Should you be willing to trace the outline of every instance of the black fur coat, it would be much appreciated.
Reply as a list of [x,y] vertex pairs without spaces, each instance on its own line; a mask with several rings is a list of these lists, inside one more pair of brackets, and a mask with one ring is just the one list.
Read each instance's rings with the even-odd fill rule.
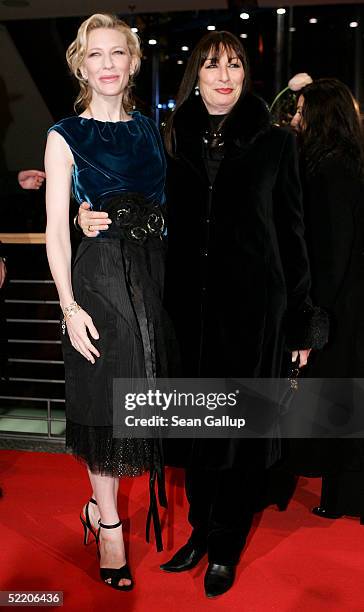
[[[290,132],[271,126],[268,111],[264,101],[247,93],[229,115],[225,125],[224,142],[225,151],[213,185],[209,181],[204,159],[202,137],[209,125],[209,118],[201,98],[188,100],[177,112],[174,120],[176,156],[168,159],[167,186],[168,228],[168,251],[166,277],[166,305],[174,322],[181,349],[184,375],[189,377],[230,378],[280,377],[291,360],[288,349],[319,347],[326,341],[327,329],[322,329],[320,318],[309,299],[310,277],[304,234],[303,217],[295,138]],[[195,466],[217,469],[233,468],[257,470],[270,466],[279,458],[280,443],[276,438],[255,440],[194,440],[189,460]],[[175,462],[175,456],[170,459],[167,451],[167,462]],[[185,455],[189,453],[182,448],[179,453]]]
[[280,375],[285,345],[291,349],[318,347],[324,343],[326,331],[322,332],[309,299],[310,277],[304,234],[303,218],[295,139],[290,132],[271,126],[268,109],[262,99],[247,93],[229,115],[225,129],[225,154],[218,171],[214,184],[210,186],[202,154],[202,136],[208,125],[208,114],[200,98],[189,100],[176,112],[175,125],[176,158],[169,157],[167,179],[168,229],[169,242],[166,283],[166,303],[175,324],[181,347],[185,374],[192,376],[271,377]]

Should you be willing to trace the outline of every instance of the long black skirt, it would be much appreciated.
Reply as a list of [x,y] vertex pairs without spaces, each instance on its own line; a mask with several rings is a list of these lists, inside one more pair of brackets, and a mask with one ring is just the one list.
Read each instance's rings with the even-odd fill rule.
[[143,242],[135,242],[125,239],[121,231],[110,226],[109,230],[100,233],[98,238],[84,238],[78,249],[73,266],[72,279],[75,300],[90,315],[99,334],[99,340],[90,339],[101,355],[93,365],[71,346],[67,332],[63,337],[63,345],[66,379],[66,447],[78,458],[84,461],[92,472],[115,477],[136,476],[156,466],[160,468],[162,462],[160,440],[127,438],[116,438],[113,434],[113,382],[115,378],[141,378],[149,380],[159,377],[167,377],[176,354],[176,348],[172,328],[162,305],[165,250],[163,239],[158,236],[151,236]]

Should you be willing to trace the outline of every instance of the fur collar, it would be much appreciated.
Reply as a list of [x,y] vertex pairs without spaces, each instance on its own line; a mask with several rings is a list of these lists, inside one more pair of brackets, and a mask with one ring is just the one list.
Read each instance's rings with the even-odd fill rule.
[[[270,115],[267,105],[262,99],[255,95],[247,92],[240,101],[235,105],[226,121],[224,129],[225,133],[225,142],[238,148],[244,148],[254,142],[258,136],[267,131],[271,125]],[[200,138],[209,125],[208,113],[201,97],[192,95],[180,108],[176,113],[174,121],[174,126],[177,149],[177,154],[184,151],[186,147],[190,149],[193,144],[197,144],[196,138],[198,138],[198,147],[200,143]]]

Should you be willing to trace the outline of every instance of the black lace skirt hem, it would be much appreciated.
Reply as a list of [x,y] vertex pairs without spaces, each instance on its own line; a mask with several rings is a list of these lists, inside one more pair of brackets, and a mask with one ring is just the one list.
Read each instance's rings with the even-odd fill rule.
[[152,470],[154,463],[153,458],[154,444],[153,440],[146,439],[124,438],[113,438],[113,428],[108,426],[87,426],[72,422],[68,419],[66,425],[66,448],[80,461],[86,465],[92,473],[116,477],[136,477]]

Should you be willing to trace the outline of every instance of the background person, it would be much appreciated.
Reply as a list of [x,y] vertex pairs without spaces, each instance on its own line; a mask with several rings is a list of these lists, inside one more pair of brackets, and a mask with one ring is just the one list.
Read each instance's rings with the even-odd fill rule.
[[18,172],[9,172],[2,176],[0,176],[0,192],[2,196],[7,196],[19,191],[19,187],[23,189],[39,189],[42,185],[46,177],[45,172],[38,170],[22,170]]
[[[46,176],[44,172],[39,170],[23,170],[18,172],[8,172],[0,177],[0,193],[1,197],[5,197],[26,189],[34,189],[38,190],[42,185]],[[7,365],[8,359],[6,325],[3,300],[3,292],[0,292],[0,380],[7,378]],[[7,274],[7,264],[6,266],[7,254],[6,245],[0,242],[0,290],[4,285]]]
[[[315,302],[327,310],[330,316],[330,332],[329,341],[323,350],[312,354],[304,376],[323,378],[337,378],[336,395],[342,402],[347,420],[353,409],[353,398],[348,383],[339,379],[364,378],[364,161],[362,128],[356,102],[347,86],[335,78],[321,78],[302,89],[291,125],[297,131],[300,144],[307,244],[312,274],[312,296]],[[294,443],[293,455],[297,468],[308,473],[324,473],[320,505],[312,510],[316,515],[328,518],[338,518],[344,514],[360,516],[364,523],[364,442],[358,439],[322,439]]]

